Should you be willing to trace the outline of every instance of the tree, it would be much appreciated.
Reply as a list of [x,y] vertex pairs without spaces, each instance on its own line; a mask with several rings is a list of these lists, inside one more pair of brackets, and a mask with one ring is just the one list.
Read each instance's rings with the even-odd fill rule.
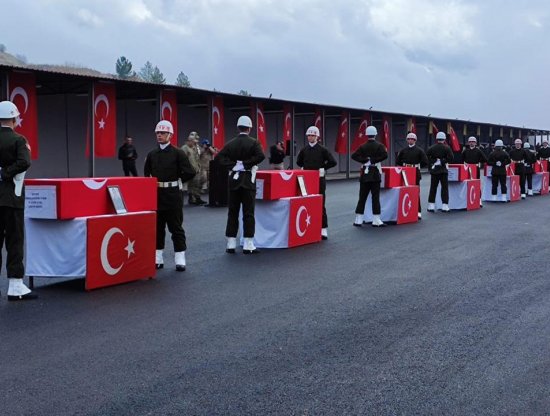
[[132,63],[126,57],[122,56],[116,60],[116,72],[119,77],[119,78],[124,79],[132,78],[136,75],[135,71],[132,70]]
[[151,82],[159,84],[165,84],[166,80],[164,76],[157,66],[155,66],[153,71],[152,78]]
[[247,90],[243,90],[241,89],[238,93],[239,95],[248,96],[252,96],[252,94],[250,94]]
[[4,53],[6,50],[6,46],[4,44],[0,44],[0,52]]
[[154,83],[163,84],[165,83],[165,79],[163,75],[160,71],[158,67],[153,65],[150,61],[147,61],[144,66],[140,69],[139,75],[144,81]]
[[182,71],[181,71],[178,76],[176,80],[176,85],[183,87],[190,87],[191,85],[191,84],[186,74]]

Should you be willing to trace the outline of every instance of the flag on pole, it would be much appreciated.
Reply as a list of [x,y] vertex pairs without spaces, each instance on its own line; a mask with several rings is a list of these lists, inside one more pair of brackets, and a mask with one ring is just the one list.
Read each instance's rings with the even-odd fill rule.
[[165,120],[170,121],[173,126],[174,133],[171,139],[171,144],[178,147],[178,118],[177,95],[175,90],[161,90],[160,95],[160,120]]
[[220,150],[224,146],[225,142],[224,119],[224,113],[223,98],[218,96],[212,98],[212,103],[211,107],[212,111],[212,130],[211,134],[212,140],[212,145]]
[[94,151],[95,156],[100,157],[114,157],[116,149],[116,91],[114,83],[94,82],[93,87],[93,129]]
[[323,111],[319,108],[317,108],[315,112],[314,121],[313,125],[319,129],[320,135],[320,141],[323,141],[324,137],[323,126]]
[[266,126],[263,108],[263,104],[258,102],[256,105],[256,122],[257,138],[261,145],[264,150],[267,148],[267,137]]
[[36,78],[34,73],[12,72],[8,73],[8,96],[10,101],[16,105],[20,113],[16,121],[15,131],[21,134],[27,139],[31,154],[32,159],[38,159],[38,131],[37,108],[36,83]]
[[459,152],[461,148],[457,135],[450,122],[448,124],[448,133],[450,136],[450,145],[453,151],[455,152]]
[[355,152],[362,144],[366,143],[367,139],[366,134],[366,130],[367,126],[371,124],[371,117],[370,113],[366,112],[363,117],[355,134],[354,139],[351,146],[351,152]]
[[347,147],[349,136],[348,132],[349,128],[349,112],[342,112],[341,119],[338,131],[338,135],[335,142],[335,152],[339,154],[347,154]]
[[383,115],[383,143],[389,153],[390,153],[391,139],[391,117],[387,115]]
[[290,147],[292,142],[293,128],[293,119],[292,115],[293,111],[293,106],[290,104],[285,104],[283,107],[283,141],[285,149],[285,152],[288,156],[290,153]]

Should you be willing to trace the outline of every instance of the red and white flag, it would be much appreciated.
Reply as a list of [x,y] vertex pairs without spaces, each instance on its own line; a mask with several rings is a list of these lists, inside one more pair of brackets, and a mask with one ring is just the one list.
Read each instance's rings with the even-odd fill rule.
[[338,131],[338,135],[335,142],[335,152],[341,154],[347,154],[347,148],[349,137],[349,112],[342,112],[340,124]]
[[288,247],[292,247],[317,242],[321,240],[322,213],[322,195],[311,195],[306,197],[293,198],[289,198],[290,203],[288,219],[289,226]]
[[383,139],[383,143],[389,153],[390,152],[391,140],[391,120],[390,116],[384,114],[383,119],[383,133],[382,137]]
[[257,138],[261,145],[264,150],[267,148],[267,137],[266,126],[263,108],[263,103],[256,103],[256,118],[257,134]]
[[433,134],[435,137],[439,131],[434,122],[430,120],[429,125],[429,134]]
[[17,123],[15,131],[24,136],[27,140],[30,147],[32,159],[38,159],[38,131],[37,108],[36,83],[35,73],[10,72],[8,76],[8,93],[9,101],[13,102],[18,108],[20,115],[17,119]]
[[319,129],[320,135],[319,141],[321,142],[324,140],[323,123],[323,111],[319,108],[317,108],[315,112],[314,120],[313,125]]
[[450,123],[449,122],[448,128],[449,126],[450,144],[451,147],[454,152],[458,152],[462,149],[461,148],[458,137],[456,133]]
[[414,117],[412,117],[408,119],[407,126],[407,132],[415,133],[416,135],[416,121]]
[[94,152],[96,157],[114,157],[116,149],[116,92],[114,83],[95,82],[93,85],[93,128]]
[[283,107],[283,142],[285,147],[285,151],[287,155],[289,155],[291,142],[292,142],[293,128],[293,119],[292,115],[293,111],[293,106],[290,104],[285,104]]
[[165,120],[170,121],[173,126],[174,133],[171,139],[171,144],[177,147],[178,143],[178,113],[177,98],[177,94],[175,90],[161,90],[160,95],[160,120]]
[[220,150],[224,146],[225,142],[224,119],[224,114],[223,97],[214,97],[212,100],[212,135],[212,145]]
[[365,113],[363,117],[355,134],[354,139],[351,146],[351,152],[353,153],[362,145],[367,142],[366,129],[371,123],[371,117],[370,113]]
[[399,194],[397,217],[397,223],[400,224],[416,222],[418,221],[418,212],[419,190],[419,186],[414,185],[412,186],[406,186],[400,187]]

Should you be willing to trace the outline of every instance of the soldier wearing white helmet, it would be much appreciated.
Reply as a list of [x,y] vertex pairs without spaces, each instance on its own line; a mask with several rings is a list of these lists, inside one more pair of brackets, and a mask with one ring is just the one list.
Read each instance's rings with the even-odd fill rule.
[[437,143],[431,146],[427,151],[427,155],[429,163],[429,169],[431,176],[431,181],[428,202],[428,212],[435,212],[435,202],[438,184],[441,183],[442,212],[449,212],[450,210],[448,206],[449,197],[448,188],[448,173],[447,164],[452,162],[454,158],[454,155],[450,147],[444,144],[447,135],[443,132],[438,132],[436,136]]
[[514,166],[514,173],[519,176],[520,182],[521,196],[522,200],[526,198],[525,180],[525,164],[526,152],[523,146],[522,140],[518,138],[514,142],[514,147],[510,150],[509,154],[511,162]]
[[550,147],[547,139],[542,139],[541,147],[539,149],[537,153],[537,158],[538,160],[547,161],[550,165]]
[[[477,178],[480,178],[480,171],[482,166],[487,162],[487,158],[485,154],[477,146],[477,138],[471,135],[468,139],[468,146],[464,148],[462,152],[463,162],[467,164],[475,164],[476,168]],[[480,193],[480,204],[482,207],[481,195]]]
[[174,247],[176,271],[182,271],[186,270],[186,263],[185,252],[187,247],[185,232],[183,228],[183,197],[182,184],[191,179],[195,176],[195,172],[186,155],[181,149],[171,145],[170,141],[174,132],[172,124],[168,121],[163,120],[156,124],[155,132],[158,145],[148,153],[145,162],[144,173],[145,177],[156,177],[158,182],[157,205],[156,252],[156,269],[164,268],[164,260],[163,255],[165,244],[165,232],[166,226],[171,234]]
[[[526,141],[523,146],[525,153],[524,170],[525,176],[525,181],[527,185],[526,190],[528,196],[533,196],[532,184],[532,180],[534,171],[534,165],[537,161],[535,152],[531,150],[530,143]],[[524,184],[524,190],[525,188],[525,182]]]
[[227,239],[226,253],[235,254],[237,236],[239,228],[239,214],[242,205],[243,232],[244,242],[243,254],[252,254],[260,252],[254,245],[255,225],[255,218],[254,214],[255,206],[256,185],[255,178],[258,164],[262,162],[265,158],[262,148],[258,140],[249,136],[252,128],[252,120],[247,116],[240,116],[237,122],[237,127],[239,131],[239,135],[228,142],[218,154],[215,159],[223,167],[229,170],[229,184],[228,215],[225,234]]
[[[396,164],[399,166],[416,167],[416,185],[420,185],[421,177],[421,173],[420,168],[428,165],[428,160],[424,151],[416,145],[417,141],[417,137],[415,133],[411,132],[407,134],[406,139],[409,145],[398,152]],[[420,198],[418,198],[418,218],[421,219],[421,205]]]
[[296,164],[306,170],[318,170],[320,178],[320,192],[323,196],[322,230],[321,233],[322,240],[328,239],[328,220],[325,205],[326,197],[325,193],[326,189],[326,181],[325,176],[326,170],[332,168],[338,164],[328,149],[319,143],[320,134],[319,130],[316,126],[312,126],[307,129],[306,134],[308,143],[298,154]]
[[500,182],[501,192],[501,202],[507,202],[506,167],[511,162],[509,155],[503,149],[504,145],[501,139],[495,141],[495,147],[488,158],[488,165],[492,166],[491,174],[492,182],[492,201],[497,201],[498,185]]
[[24,205],[25,199],[24,188],[17,186],[18,182],[22,182],[22,177],[31,164],[30,153],[26,138],[15,132],[16,123],[19,112],[16,106],[11,101],[1,101],[0,106],[0,172],[1,176],[0,185],[0,231],[2,235],[0,250],[5,243],[7,254],[6,269],[9,283],[7,296],[9,301],[30,300],[38,297],[23,283],[24,271]]
[[387,150],[383,144],[376,142],[377,129],[373,126],[368,126],[366,130],[367,142],[359,147],[351,156],[352,159],[362,164],[361,168],[359,198],[355,210],[355,215],[354,226],[362,226],[365,206],[369,193],[372,193],[372,207],[373,217],[372,226],[379,227],[385,225],[380,218],[381,211],[380,200],[381,168],[381,162],[388,157]]

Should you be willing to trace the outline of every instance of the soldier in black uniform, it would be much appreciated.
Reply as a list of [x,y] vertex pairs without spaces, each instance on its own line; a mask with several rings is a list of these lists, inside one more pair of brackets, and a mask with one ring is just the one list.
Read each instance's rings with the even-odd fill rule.
[[365,206],[369,193],[372,192],[372,207],[373,217],[372,226],[379,227],[385,225],[380,218],[381,210],[380,199],[381,168],[380,163],[388,157],[387,150],[383,144],[376,142],[377,129],[373,126],[368,126],[366,130],[367,142],[359,147],[351,156],[352,159],[362,164],[361,170],[359,198],[355,211],[356,217],[353,226],[362,226]]
[[511,161],[514,165],[514,173],[519,176],[520,182],[521,196],[522,200],[526,198],[525,183],[525,165],[524,165],[526,154],[525,150],[523,148],[523,144],[522,140],[518,138],[514,142],[514,148],[511,149],[509,154]]
[[195,176],[195,172],[184,152],[170,143],[173,132],[173,126],[169,121],[163,120],[157,124],[155,129],[158,147],[149,152],[145,160],[144,175],[156,177],[158,181],[157,205],[156,254],[156,269],[164,268],[163,253],[165,245],[165,231],[166,225],[171,235],[174,247],[176,271],[184,271],[186,267],[185,251],[187,247],[185,232],[182,226],[183,220],[183,197],[182,184]]
[[249,136],[252,126],[252,122],[249,116],[240,116],[237,123],[240,134],[225,145],[215,158],[225,169],[229,170],[229,180],[228,216],[226,228],[227,245],[226,252],[231,254],[235,253],[237,236],[239,225],[238,217],[242,204],[243,218],[243,235],[244,239],[243,254],[253,254],[259,252],[254,245],[255,223],[255,218],[254,214],[255,206],[256,185],[255,178],[258,164],[262,162],[265,158],[261,145],[256,139]]
[[443,132],[438,132],[436,136],[437,143],[430,147],[427,151],[427,155],[429,163],[429,168],[431,175],[431,181],[428,202],[428,212],[435,212],[435,201],[438,184],[441,183],[442,212],[449,212],[450,210],[448,206],[449,197],[448,188],[448,173],[447,164],[453,161],[454,155],[450,147],[444,144],[447,135]]
[[550,169],[550,147],[547,139],[542,139],[542,144],[537,153],[537,159],[543,161],[547,161],[548,165],[547,169]]
[[328,149],[319,143],[320,130],[315,126],[312,126],[307,129],[306,134],[309,143],[298,154],[296,164],[306,170],[318,170],[320,182],[319,185],[319,191],[323,198],[322,225],[321,236],[323,240],[328,240],[328,220],[325,207],[326,195],[326,182],[325,175],[327,170],[337,165],[336,161]]
[[[477,147],[477,138],[471,135],[468,139],[468,146],[464,148],[462,152],[463,162],[467,164],[475,164],[476,166],[477,178],[480,179],[480,171],[483,164],[487,163],[487,158],[485,154],[481,149]],[[480,206],[482,206],[481,195],[480,196]]]
[[16,125],[16,119],[20,114],[16,106],[11,101],[1,101],[0,106],[0,173],[1,177],[0,184],[0,250],[5,245],[7,256],[6,266],[8,281],[8,300],[12,301],[36,299],[38,297],[23,283],[24,271],[24,205],[25,199],[23,185],[24,174],[31,164],[29,147],[26,138],[13,131]]
[[497,201],[498,185],[500,181],[501,188],[501,202],[507,202],[506,167],[511,161],[509,156],[503,149],[504,145],[502,140],[498,139],[495,143],[495,146],[488,158],[488,165],[492,166],[491,174],[492,180],[492,201]]
[[[523,146],[524,147],[525,155],[524,169],[526,182],[527,182],[527,196],[533,196],[532,183],[532,176],[534,172],[534,165],[536,162],[536,156],[535,152],[531,150],[530,142],[525,142]],[[525,183],[524,186],[525,189]]]
[[119,148],[118,157],[119,160],[122,160],[123,169],[125,176],[132,176],[136,177],[138,176],[136,168],[136,160],[138,156],[136,148],[133,144],[133,140],[130,136],[126,136],[124,144]]
[[[420,186],[421,176],[420,168],[428,165],[428,160],[426,154],[420,147],[416,146],[417,138],[416,134],[411,132],[407,134],[408,147],[404,148],[397,154],[397,166],[416,167],[416,185]],[[418,219],[421,220],[421,202],[419,196],[418,201]]]

